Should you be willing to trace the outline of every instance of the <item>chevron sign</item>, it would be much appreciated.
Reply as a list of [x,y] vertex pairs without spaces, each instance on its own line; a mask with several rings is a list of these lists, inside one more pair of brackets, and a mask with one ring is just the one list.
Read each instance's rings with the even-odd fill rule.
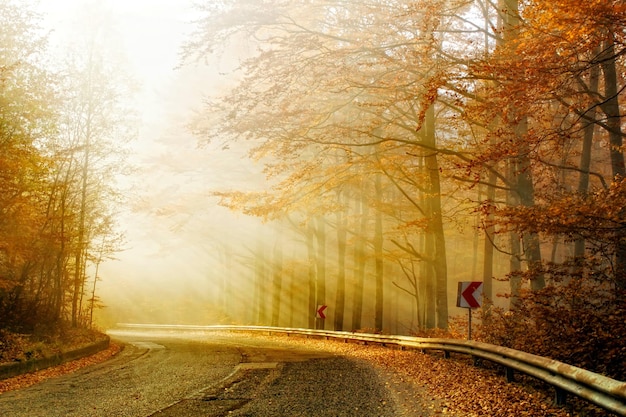
[[468,308],[477,308],[481,307],[482,301],[482,295],[483,283],[474,281],[472,282],[459,282],[458,286],[457,307]]
[[320,319],[325,319],[326,317],[325,311],[327,307],[326,305],[319,305],[317,310],[316,311],[316,317]]

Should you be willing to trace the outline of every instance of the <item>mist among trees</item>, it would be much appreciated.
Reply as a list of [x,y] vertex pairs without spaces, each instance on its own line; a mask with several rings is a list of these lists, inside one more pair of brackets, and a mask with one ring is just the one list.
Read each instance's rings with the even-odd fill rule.
[[[626,280],[626,193],[622,119],[626,10],[621,2],[527,1],[462,1],[228,0],[197,2],[174,81],[168,81],[170,109],[176,110],[167,131],[153,133],[164,150],[141,175],[163,175],[167,180],[139,192],[123,204],[159,225],[149,231],[160,255],[173,254],[180,245],[191,248],[206,264],[179,265],[166,297],[144,285],[123,308],[112,298],[102,320],[253,324],[409,334],[435,334],[458,329],[466,312],[456,307],[457,281],[484,281],[484,293],[477,338],[575,362],[609,372],[610,365],[593,362],[599,353],[623,362]],[[33,327],[65,320],[76,326],[90,324],[98,301],[98,267],[124,247],[116,225],[119,193],[116,186],[125,144],[133,135],[132,83],[121,70],[125,65],[98,40],[109,31],[93,31],[50,66],[45,33],[37,27],[37,17],[8,0],[1,3],[1,135],[0,310],[3,326]],[[320,305],[328,306],[325,320],[314,314]],[[200,276],[194,284],[182,283],[191,272]],[[161,227],[178,240],[159,239]]]
[[[584,340],[623,333],[624,270],[624,164],[621,115],[624,6],[615,2],[590,3],[514,1],[504,0],[496,3],[479,1],[354,2],[336,1],[255,2],[231,1],[198,7],[207,14],[184,49],[187,62],[197,62],[232,53],[233,45],[247,45],[240,56],[237,83],[224,94],[210,96],[192,125],[201,141],[229,146],[245,141],[250,147],[249,157],[263,166],[268,186],[261,190],[218,190],[220,204],[289,231],[299,252],[291,256],[302,273],[286,274],[287,251],[256,251],[253,281],[267,296],[250,299],[252,308],[274,311],[271,321],[263,312],[251,321],[260,324],[289,324],[288,285],[308,294],[303,325],[347,330],[399,331],[397,322],[410,323],[402,332],[448,327],[458,281],[484,280],[486,301],[482,313],[487,339],[514,346],[531,343],[539,332],[545,344]],[[321,304],[328,304],[333,317],[314,323],[311,313]]]

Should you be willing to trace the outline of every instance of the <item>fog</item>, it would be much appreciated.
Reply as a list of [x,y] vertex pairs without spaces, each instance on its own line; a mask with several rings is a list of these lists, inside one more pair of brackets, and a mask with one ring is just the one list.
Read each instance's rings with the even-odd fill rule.
[[[220,207],[212,192],[224,190],[261,190],[267,187],[260,165],[247,158],[249,144],[239,142],[225,146],[219,139],[205,144],[187,128],[194,112],[202,111],[203,98],[226,89],[238,75],[236,68],[245,48],[223,56],[213,62],[180,64],[180,47],[192,31],[192,21],[197,18],[190,1],[172,0],[121,0],[89,1],[41,1],[39,8],[45,15],[45,25],[51,29],[51,43],[61,60],[65,45],[81,38],[85,29],[84,12],[92,9],[106,21],[108,48],[121,60],[120,68],[136,84],[136,95],[127,99],[136,112],[136,136],[128,145],[128,169],[116,176],[124,198],[117,220],[125,239],[122,251],[100,266],[97,292],[104,307],[96,312],[98,326],[105,328],[123,322],[190,324],[269,324],[269,311],[259,311],[258,299],[271,300],[271,270],[278,256],[281,260],[279,272],[284,275],[281,293],[282,310],[277,324],[305,328],[314,312],[308,311],[308,267],[305,237],[297,227],[277,229],[275,224]],[[410,296],[395,284],[403,278],[400,269],[388,268],[385,284],[385,332],[406,333],[414,328],[416,312]],[[467,266],[460,263],[466,257],[467,247],[453,242],[450,246],[450,277],[471,281]],[[374,315],[373,274],[368,267],[361,328],[372,328]],[[336,290],[332,284],[336,254],[330,242],[327,248],[328,279],[326,301],[328,314],[332,314]],[[449,295],[452,314],[463,314],[462,310],[453,308],[456,288],[450,284]],[[350,305],[352,283],[348,271],[346,305]],[[460,232],[471,243],[473,230],[469,227]],[[327,320],[326,328],[332,328],[332,322]]]
[[115,255],[117,259],[100,265],[99,295],[105,307],[96,314],[102,326],[109,326],[119,321],[164,322],[202,322],[202,314],[211,311],[216,289],[211,277],[219,267],[219,250],[226,240],[250,239],[250,230],[257,227],[258,222],[233,213],[217,205],[215,199],[208,195],[211,190],[234,187],[238,181],[250,181],[250,175],[255,176],[255,168],[248,162],[243,163],[244,151],[222,151],[219,146],[198,148],[198,141],[185,126],[206,92],[218,90],[225,82],[219,71],[230,71],[225,59],[212,66],[196,66],[178,70],[180,47],[188,35],[194,15],[190,1],[172,0],[125,1],[121,0],[93,1],[67,0],[43,2],[38,7],[44,14],[46,27],[50,28],[50,42],[61,60],[67,45],[82,37],[86,26],[81,17],[94,11],[105,20],[104,28],[109,46],[122,56],[123,70],[137,85],[136,97],[128,97],[137,112],[137,134],[129,145],[128,163],[132,170],[130,175],[120,173],[118,180],[125,197],[125,204],[118,215],[119,228],[125,235],[124,249]]

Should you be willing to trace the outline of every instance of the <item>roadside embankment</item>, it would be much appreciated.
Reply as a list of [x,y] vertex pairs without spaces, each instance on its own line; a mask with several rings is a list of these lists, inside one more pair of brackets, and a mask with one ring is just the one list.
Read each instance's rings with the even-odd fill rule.
[[27,373],[34,372],[81,358],[95,354],[108,348],[110,343],[110,337],[104,334],[97,340],[84,345],[67,349],[48,356],[21,361],[8,362],[0,364],[0,380],[9,378]]

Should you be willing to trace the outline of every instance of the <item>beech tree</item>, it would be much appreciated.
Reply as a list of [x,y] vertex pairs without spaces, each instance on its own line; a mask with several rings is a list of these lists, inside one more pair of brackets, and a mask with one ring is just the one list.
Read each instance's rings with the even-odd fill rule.
[[[524,154],[528,156],[525,171],[533,174],[536,202],[512,211],[519,213],[532,210],[536,204],[559,207],[563,211],[551,220],[556,222],[574,215],[579,206],[563,207],[562,200],[578,193],[586,194],[590,188],[608,188],[612,180],[622,178],[623,150],[621,146],[622,134],[618,126],[621,115],[616,107],[621,93],[617,78],[612,75],[620,52],[616,49],[615,34],[623,21],[622,10],[613,3],[579,6],[566,1],[547,4],[530,2],[520,16],[514,8],[508,13],[515,17],[516,38],[503,45],[494,58],[484,68],[499,84],[489,91],[490,98],[497,97],[498,103],[490,102],[490,106],[515,106],[524,118],[526,127],[520,137],[527,145]],[[621,238],[615,234],[614,252],[606,259],[613,259],[616,267],[620,262]],[[539,229],[522,225],[524,237],[544,233]],[[577,243],[576,256],[582,256],[583,239],[573,236]],[[621,287],[619,275],[620,267],[614,270],[616,289]],[[515,224],[525,223],[529,218],[510,219]],[[604,168],[603,161],[611,160],[609,171]],[[496,140],[496,146],[502,147],[502,140]],[[505,155],[500,150],[493,155]]]
[[[25,327],[31,326],[47,312],[49,296],[46,273],[39,273],[46,258],[39,255],[47,254],[50,246],[59,243],[55,236],[41,235],[46,223],[46,195],[49,184],[47,180],[52,164],[39,151],[39,147],[46,137],[54,132],[55,115],[54,76],[46,70],[45,55],[46,39],[40,35],[36,14],[9,1],[2,1],[0,5],[0,17],[2,28],[0,36],[0,196],[1,225],[0,230],[0,308],[1,323],[5,326],[23,322]],[[39,279],[44,286],[38,285]]]
[[[252,154],[259,158],[274,157],[278,162],[268,162],[267,171],[272,177],[284,178],[275,188],[277,199],[257,200],[256,206],[284,210],[292,209],[297,203],[308,204],[301,196],[319,196],[332,191],[342,178],[358,175],[349,164],[344,164],[346,175],[337,175],[337,169],[330,164],[322,164],[319,157],[304,160],[302,155],[325,155],[342,148],[346,152],[390,141],[398,141],[408,147],[433,149],[429,160],[432,186],[438,187],[436,181],[440,171],[433,163],[438,156],[434,145],[416,138],[415,131],[421,129],[426,108],[430,106],[428,100],[421,102],[415,96],[429,89],[428,65],[433,61],[417,62],[415,56],[422,52],[421,59],[431,50],[431,13],[417,13],[418,6],[372,2],[353,8],[332,2],[308,3],[299,8],[283,5],[270,7],[233,2],[215,11],[218,22],[229,21],[234,32],[244,27],[255,34],[262,53],[246,61],[246,75],[227,97],[210,102],[209,115],[224,115],[218,123],[207,121],[208,130],[200,131],[206,137],[228,134],[262,141]],[[438,326],[447,327],[447,282],[443,233],[442,211],[436,206],[426,212],[440,218],[432,220],[436,230],[436,252],[433,256],[438,288]],[[203,31],[188,47],[188,55],[206,53],[233,33],[214,23],[212,16],[203,23]],[[231,207],[241,203],[242,194],[227,195]],[[358,295],[355,299],[353,324],[359,324]],[[428,31],[415,26],[415,16],[425,21],[421,23]],[[328,173],[328,177],[319,177],[320,172]],[[325,165],[330,167],[324,171],[318,169]],[[318,189],[315,193],[307,193],[311,189]]]
[[[508,254],[511,309],[518,307],[526,287],[538,294],[561,279],[549,265],[587,249],[583,269],[569,268],[571,274],[583,277],[598,273],[598,258],[610,264],[611,274],[601,271],[619,292],[622,284],[623,238],[618,226],[600,234],[589,216],[583,229],[569,229],[572,220],[599,207],[598,195],[609,196],[618,204],[623,165],[620,105],[624,10],[614,2],[581,6],[565,0],[550,3],[512,0],[463,2],[447,1],[394,2],[372,1],[356,4],[335,1],[266,3],[231,0],[222,4],[201,6],[208,15],[185,51],[188,59],[204,59],[224,45],[246,38],[258,50],[243,58],[239,82],[224,96],[211,98],[196,128],[202,140],[243,138],[255,143],[250,156],[265,164],[270,185],[260,193],[219,192],[223,204],[249,214],[271,217],[297,212],[312,219],[335,212],[338,254],[343,253],[343,218],[359,217],[347,223],[347,241],[355,240],[353,265],[354,289],[351,298],[337,290],[336,305],[351,304],[353,329],[361,328],[361,277],[368,268],[364,259],[374,259],[375,285],[381,298],[385,273],[380,257],[399,263],[408,280],[392,280],[415,300],[419,327],[448,327],[448,258],[445,232],[479,214],[484,232],[484,278],[490,300],[495,250]],[[383,188],[396,190],[395,210],[385,208]],[[344,326],[343,311],[335,311],[335,327]],[[313,233],[309,236],[311,266],[315,264]],[[536,219],[537,213],[553,213],[548,224]],[[374,327],[379,328],[383,312],[377,308]],[[447,211],[464,212],[452,220]],[[339,272],[336,287],[341,289],[343,276]],[[611,212],[619,225],[623,214]],[[541,254],[551,248],[551,257]]]
[[84,22],[90,25],[82,42],[72,46],[68,52],[66,64],[62,70],[65,77],[66,105],[62,108],[61,131],[64,136],[58,146],[65,146],[61,151],[70,157],[66,164],[67,176],[72,179],[71,187],[68,183],[73,212],[77,213],[71,232],[73,278],[71,301],[71,321],[75,327],[85,318],[82,303],[87,277],[87,266],[96,256],[96,249],[89,242],[106,239],[115,235],[113,223],[107,220],[119,197],[113,185],[113,176],[123,169],[125,144],[133,137],[132,114],[126,104],[132,95],[132,84],[121,69],[120,58],[105,49],[106,40],[113,35],[104,20],[106,15],[94,10],[83,16]]
[[[113,169],[106,161],[113,153],[111,143],[97,142],[105,133],[116,134],[125,126],[121,117],[105,126],[95,120],[103,115],[115,117],[108,106],[114,98],[103,94],[89,101],[85,97],[112,79],[83,76],[78,65],[63,67],[48,56],[48,46],[38,25],[38,16],[24,5],[9,1],[0,1],[0,16],[3,24],[0,33],[0,67],[2,78],[0,89],[1,123],[0,182],[2,207],[0,241],[0,308],[3,312],[1,327],[12,327],[28,333],[36,328],[41,331],[54,329],[67,320],[76,325],[90,324],[93,309],[97,304],[96,286],[98,265],[119,248],[120,238],[114,227],[113,213],[116,196],[112,183]],[[86,271],[89,264],[97,265],[91,287],[86,287]]]

